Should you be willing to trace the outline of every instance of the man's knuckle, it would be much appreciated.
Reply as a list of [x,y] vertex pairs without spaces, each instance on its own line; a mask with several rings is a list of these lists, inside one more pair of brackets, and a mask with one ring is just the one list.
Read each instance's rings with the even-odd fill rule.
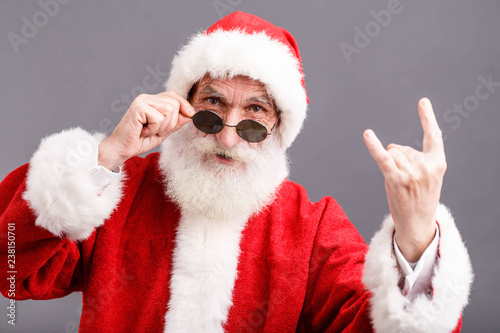
[[416,181],[416,175],[414,172],[410,171],[408,172],[402,172],[399,178],[399,182],[400,184],[405,186],[409,186],[415,183]]
[[164,94],[170,98],[171,98],[176,100],[181,97],[176,91],[172,90],[167,90],[169,91],[165,91]]
[[134,100],[130,106],[129,111],[133,114],[138,114],[142,112],[143,108],[143,104],[142,104],[138,101]]
[[419,170],[413,171],[412,174],[412,183],[416,185],[419,184],[421,184],[427,176],[428,175],[424,172],[421,172],[420,168]]
[[177,97],[182,97],[174,90],[170,90],[169,92],[172,96]]
[[388,181],[389,185],[402,184],[406,182],[406,178],[404,174],[398,172],[394,172],[387,175],[387,183]]
[[443,134],[440,128],[436,128],[432,133],[432,138],[437,141],[438,141],[438,142],[442,140],[443,136]]
[[432,174],[435,169],[435,164],[430,161],[423,161],[417,165],[419,166],[421,172],[424,174]]
[[447,162],[444,160],[440,160],[437,164],[436,166],[437,170],[439,173],[443,173],[444,174],[447,169]]
[[379,160],[382,164],[389,164],[393,158],[392,157],[391,155],[387,155],[385,154],[381,156]]
[[178,110],[180,108],[180,104],[179,100],[175,99],[173,101],[172,99],[172,104],[173,104],[176,110]]
[[165,109],[168,113],[172,113],[175,112],[176,108],[176,106],[172,103],[168,103],[165,105]]
[[431,160],[427,161],[421,165],[421,170],[425,175],[429,175],[440,174],[438,175],[444,174],[447,168],[446,161],[444,160],[438,159],[440,160]]

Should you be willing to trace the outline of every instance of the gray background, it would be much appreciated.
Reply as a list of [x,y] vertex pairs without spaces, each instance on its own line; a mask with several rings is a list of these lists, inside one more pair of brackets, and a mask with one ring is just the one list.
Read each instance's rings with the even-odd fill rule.
[[[92,131],[110,131],[124,113],[114,107],[112,102],[123,94],[135,96],[140,93],[149,68],[168,72],[171,59],[179,46],[185,43],[189,35],[209,26],[229,11],[240,10],[255,14],[289,30],[299,43],[306,75],[307,90],[311,100],[309,115],[302,132],[290,150],[292,171],[291,179],[305,185],[312,201],[328,194],[336,198],[368,242],[388,210],[382,176],[363,143],[362,133],[365,128],[373,128],[384,144],[393,142],[417,147],[423,135],[416,108],[419,97],[428,96],[433,103],[440,125],[446,136],[445,144],[448,166],[441,200],[452,209],[471,256],[476,275],[469,305],[464,312],[464,332],[497,332],[500,326],[499,245],[500,144],[499,125],[500,86],[463,116],[448,110],[455,104],[472,102],[479,76],[500,82],[500,1],[430,0],[400,0],[400,13],[391,16],[391,21],[378,31],[372,30],[370,41],[347,61],[339,47],[342,42],[354,45],[355,28],[374,27],[372,11],[386,9],[390,1],[261,1],[239,0],[202,1],[72,1],[60,6],[57,13],[43,23],[42,7],[35,1],[3,0],[0,5],[0,90],[1,108],[0,137],[0,179],[30,158],[43,136],[77,125]],[[7,299],[0,298],[0,328],[1,332],[74,332],[79,321],[80,293],[59,300],[18,302],[16,328],[7,324],[6,311]],[[38,18],[39,30],[15,51],[8,38],[10,31],[22,37],[23,17],[32,23]],[[162,91],[159,85],[145,90],[152,94]]]

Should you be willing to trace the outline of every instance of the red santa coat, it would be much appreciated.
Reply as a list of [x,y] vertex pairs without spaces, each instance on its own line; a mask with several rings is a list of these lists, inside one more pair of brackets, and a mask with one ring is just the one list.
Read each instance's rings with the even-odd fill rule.
[[[79,332],[163,332],[168,303],[171,295],[172,259],[180,216],[179,208],[165,196],[162,173],[158,166],[158,154],[151,154],[145,159],[137,157],[127,161],[124,170],[127,175],[119,204],[103,225],[94,230],[88,239],[77,241],[64,237],[58,237],[36,222],[44,213],[34,211],[23,197],[26,187],[27,164],[9,174],[0,185],[0,232],[5,236],[9,223],[15,223],[16,241],[16,299],[48,299],[62,297],[74,291],[83,291],[83,308]],[[298,184],[285,180],[279,188],[276,199],[264,211],[249,219],[242,232],[236,278],[232,292],[232,305],[223,326],[226,332],[372,332],[371,320],[377,325],[377,312],[370,313],[370,293],[362,282],[365,258],[368,247],[335,200],[327,197],[316,203],[311,203],[305,190]],[[1,237],[1,275],[0,288],[3,295],[8,297],[9,283],[2,275],[8,271],[6,256],[7,238]],[[448,327],[454,327],[461,316],[455,311],[450,317]],[[398,318],[399,322],[408,325],[418,322],[418,318]],[[394,260],[389,252],[390,270],[397,273]],[[372,270],[385,269],[375,261]],[[376,300],[381,289],[373,288]],[[84,214],[90,207],[83,207],[79,214]],[[210,301],[200,297],[199,302]],[[435,319],[426,317],[428,323]],[[434,283],[433,288],[441,288]]]

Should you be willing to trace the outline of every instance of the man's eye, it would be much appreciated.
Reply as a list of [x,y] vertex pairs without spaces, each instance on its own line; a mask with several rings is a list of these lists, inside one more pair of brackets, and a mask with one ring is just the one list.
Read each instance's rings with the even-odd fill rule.
[[213,105],[216,105],[218,103],[218,99],[213,97],[209,97],[208,100],[209,103]]
[[252,107],[252,111],[257,112],[261,112],[265,110],[260,106],[256,105],[255,105],[253,106]]

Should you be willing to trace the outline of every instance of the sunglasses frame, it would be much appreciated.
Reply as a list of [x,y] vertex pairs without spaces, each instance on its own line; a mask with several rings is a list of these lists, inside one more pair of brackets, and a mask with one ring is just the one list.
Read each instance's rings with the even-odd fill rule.
[[[217,113],[213,111],[209,110],[200,110],[196,112],[196,114],[190,119],[193,119],[198,113],[203,112],[207,112],[211,113],[215,115],[219,118],[221,123],[221,127],[219,131],[212,133],[208,133],[202,130],[193,122],[196,128],[202,132],[208,134],[216,134],[222,131],[223,127],[225,126],[235,128],[236,131],[239,137],[244,140],[251,143],[256,143],[261,142],[268,136],[272,134],[272,132],[280,119],[280,114],[279,110],[278,113],[277,111],[278,117],[276,121],[270,130],[271,131],[268,131],[266,126],[260,122],[256,120],[250,119],[244,119],[237,123],[239,124],[233,125],[225,124],[223,121],[222,117]],[[260,125],[266,131],[266,135],[262,140],[256,141],[250,141],[241,136],[239,130],[238,132],[238,127],[241,123],[246,121],[249,121],[254,122]]]

